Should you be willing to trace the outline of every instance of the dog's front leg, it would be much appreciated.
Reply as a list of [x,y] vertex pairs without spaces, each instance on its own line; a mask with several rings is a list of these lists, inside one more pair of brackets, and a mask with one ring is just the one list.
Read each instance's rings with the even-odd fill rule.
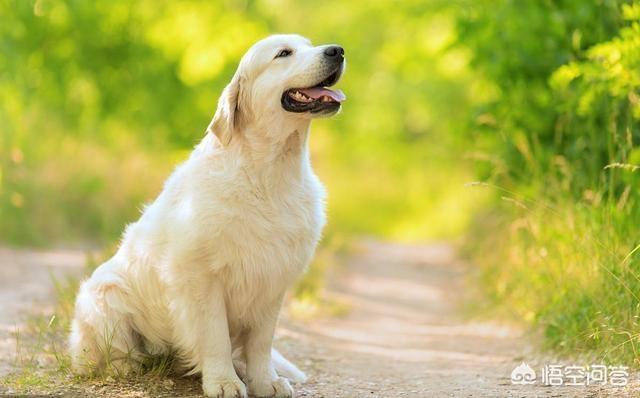
[[220,398],[244,398],[248,395],[244,384],[238,377],[232,364],[232,352],[224,294],[224,290],[220,281],[215,281],[212,287],[209,299],[208,310],[202,323],[204,327],[200,332],[202,352],[202,373],[203,389],[206,396]]
[[271,355],[272,342],[275,328],[282,301],[281,296],[267,311],[261,323],[252,327],[247,333],[245,347],[245,353],[247,361],[247,382],[250,394],[256,397],[265,397],[288,398],[293,397],[293,391],[288,381],[284,378],[278,376],[272,364]]

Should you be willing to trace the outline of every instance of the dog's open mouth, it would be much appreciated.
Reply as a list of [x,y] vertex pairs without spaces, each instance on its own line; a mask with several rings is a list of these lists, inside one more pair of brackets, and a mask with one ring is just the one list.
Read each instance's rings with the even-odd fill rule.
[[285,91],[282,96],[281,102],[283,107],[286,111],[300,113],[306,112],[317,113],[333,113],[340,109],[341,104],[346,98],[345,94],[340,90],[332,90],[328,88],[336,83],[340,78],[343,68],[341,66],[324,80],[314,86],[306,88],[292,88]]

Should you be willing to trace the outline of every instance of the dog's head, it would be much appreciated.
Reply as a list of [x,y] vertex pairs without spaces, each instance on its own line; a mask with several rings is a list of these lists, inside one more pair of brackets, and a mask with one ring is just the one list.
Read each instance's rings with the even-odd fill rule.
[[230,142],[234,133],[248,124],[260,121],[266,124],[280,126],[288,121],[297,122],[320,116],[329,116],[337,113],[346,97],[340,90],[332,90],[328,88],[338,82],[346,66],[343,47],[335,45],[312,46],[309,40],[297,35],[273,35],[258,42],[244,55],[234,76],[220,98],[217,110],[209,129],[213,131],[224,145]]

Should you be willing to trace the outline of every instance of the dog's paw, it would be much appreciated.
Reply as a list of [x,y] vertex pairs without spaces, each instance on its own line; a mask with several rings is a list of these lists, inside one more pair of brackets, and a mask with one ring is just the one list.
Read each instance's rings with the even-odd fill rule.
[[276,398],[293,398],[293,390],[287,379],[280,377],[272,381],[260,382],[249,382],[249,391],[252,396],[263,398],[263,397]]
[[215,380],[211,380],[203,383],[203,388],[205,396],[211,398],[247,398],[247,392],[244,383],[236,378],[235,379]]

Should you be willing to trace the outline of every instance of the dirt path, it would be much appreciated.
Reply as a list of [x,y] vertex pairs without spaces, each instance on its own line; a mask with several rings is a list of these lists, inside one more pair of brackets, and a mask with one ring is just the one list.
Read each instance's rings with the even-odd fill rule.
[[[332,299],[349,306],[350,310],[345,317],[326,317],[303,322],[284,318],[277,331],[276,346],[307,373],[311,380],[295,387],[298,397],[486,397],[637,396],[639,391],[634,374],[631,388],[619,389],[599,387],[545,387],[539,382],[530,386],[513,386],[510,381],[511,370],[523,360],[539,372],[545,361],[536,355],[519,331],[489,323],[469,322],[459,317],[465,267],[457,261],[449,245],[405,246],[366,241],[361,243],[342,269],[337,270],[331,275],[327,295]],[[7,370],[14,347],[10,331],[28,310],[46,311],[46,305],[53,298],[49,270],[56,274],[80,274],[85,256],[79,252],[31,252],[0,249],[0,375]],[[140,385],[130,386],[123,392],[110,383],[68,392],[63,396],[197,396],[198,382],[174,379],[163,394]]]
[[78,250],[60,250],[42,251],[9,249],[0,247],[0,376],[7,374],[10,370],[16,354],[16,341],[15,332],[24,328],[24,323],[28,314],[39,313],[52,313],[55,294],[53,283],[53,278],[63,278],[68,275],[80,275],[84,268],[86,260],[86,254]]

